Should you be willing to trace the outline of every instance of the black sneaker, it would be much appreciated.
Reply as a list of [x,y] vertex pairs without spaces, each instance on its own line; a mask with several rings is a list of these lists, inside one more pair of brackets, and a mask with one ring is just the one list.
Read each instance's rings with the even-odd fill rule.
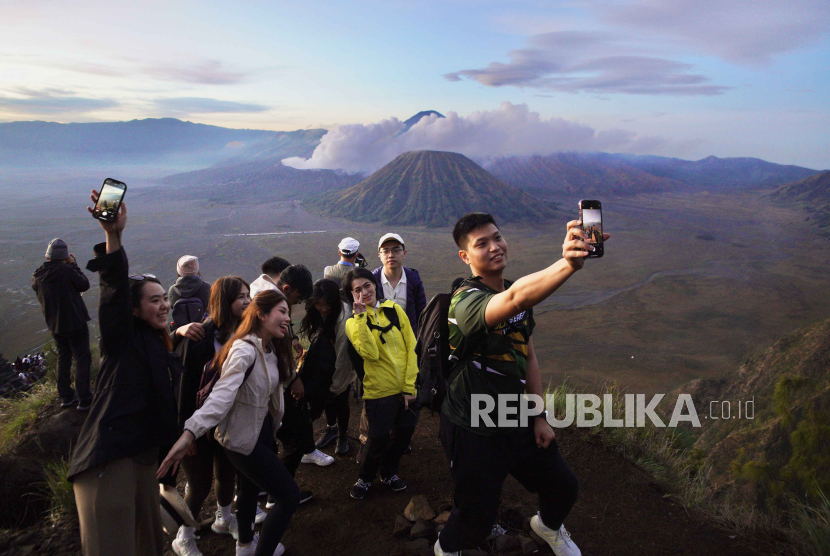
[[87,411],[89,410],[91,406],[91,402],[89,401],[79,401],[77,408],[78,411]]
[[392,491],[396,492],[404,490],[407,488],[407,483],[396,475],[393,475],[390,479],[385,479],[381,478],[381,481],[388,485]]
[[345,455],[349,453],[350,447],[349,442],[347,437],[338,437],[337,442],[335,453],[338,455]]
[[303,504],[309,501],[313,498],[313,494],[311,491],[303,490],[304,491],[300,491],[300,495],[299,504]]
[[333,426],[328,426],[323,434],[320,438],[316,443],[316,448],[320,449],[325,447],[329,445],[333,442],[338,438],[338,429],[337,424]]
[[67,401],[63,401],[61,404],[61,408],[64,409],[72,407],[77,403],[78,403],[78,398],[72,398],[71,400]]
[[358,479],[354,486],[351,488],[350,495],[353,499],[361,500],[365,497],[371,485],[371,483],[364,482],[362,479]]

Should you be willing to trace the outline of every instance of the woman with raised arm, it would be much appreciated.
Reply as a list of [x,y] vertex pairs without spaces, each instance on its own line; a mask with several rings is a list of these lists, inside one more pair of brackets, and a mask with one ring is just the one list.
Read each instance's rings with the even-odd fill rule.
[[[242,319],[234,334],[215,356],[215,364],[221,366],[221,375],[203,406],[185,422],[183,433],[159,467],[158,477],[165,476],[171,467],[175,469],[197,439],[215,427],[214,437],[224,449],[227,457],[238,471],[239,493],[237,499],[238,540],[236,546],[236,556],[280,556],[285,550],[280,541],[299,503],[299,488],[272,448],[274,434],[280,425],[284,409],[283,396],[284,384],[293,375],[289,307],[286,297],[277,290],[260,291],[242,314]],[[262,524],[261,535],[254,535],[253,528],[258,495],[262,489],[277,501]]]
[[[159,490],[156,474],[160,446],[171,446],[177,436],[176,410],[171,378],[179,370],[170,353],[171,344],[167,329],[170,308],[166,291],[155,277],[148,275],[129,275],[127,257],[120,239],[127,222],[127,208],[123,203],[113,223],[99,222],[105,232],[107,242],[94,246],[95,257],[87,265],[87,270],[99,272],[100,285],[99,314],[101,362],[90,412],[81,430],[71,460],[68,476],[73,485],[80,522],[82,548],[85,556],[157,556],[163,552],[164,542],[160,513]],[[94,189],[91,196],[94,204],[99,197]]]

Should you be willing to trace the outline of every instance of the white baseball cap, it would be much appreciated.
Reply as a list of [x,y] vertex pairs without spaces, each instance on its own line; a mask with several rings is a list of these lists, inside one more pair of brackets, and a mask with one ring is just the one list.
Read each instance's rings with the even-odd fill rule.
[[343,254],[347,256],[351,256],[358,252],[359,246],[359,242],[351,237],[347,237],[342,239],[338,246],[339,251]]
[[380,238],[378,245],[378,249],[380,250],[382,246],[386,241],[390,240],[394,240],[401,244],[401,246],[405,248],[404,242],[400,235],[393,233],[387,233]]

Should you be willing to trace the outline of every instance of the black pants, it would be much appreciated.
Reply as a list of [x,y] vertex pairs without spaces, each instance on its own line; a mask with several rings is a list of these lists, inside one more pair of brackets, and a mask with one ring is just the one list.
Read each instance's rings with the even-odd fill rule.
[[327,425],[330,426],[338,425],[339,436],[346,437],[348,429],[350,416],[349,397],[351,387],[351,383],[346,390],[332,399],[326,400],[314,400],[309,403],[311,421],[316,421],[322,414],[325,410]]
[[259,491],[266,491],[275,501],[275,505],[269,511],[261,529],[259,541],[255,552],[255,556],[272,556],[287,528],[291,518],[299,505],[300,496],[298,487],[272,448],[272,431],[271,416],[267,414],[254,450],[248,455],[224,449],[228,458],[238,471],[239,493],[237,499],[237,515],[240,543],[249,543],[253,538],[254,521]]
[[210,492],[211,486],[213,484],[219,506],[227,506],[233,503],[234,488],[237,472],[236,468],[230,463],[224,449],[213,437],[213,428],[195,441],[197,455],[183,457],[181,464],[187,478],[188,486],[184,499],[193,516],[198,520],[203,505]]
[[401,457],[409,444],[418,421],[420,408],[416,400],[410,403],[409,409],[405,409],[404,399],[401,393],[381,398],[365,400],[365,409],[369,426],[368,440],[364,449],[365,453],[360,465],[359,478],[366,482],[373,481],[379,471],[382,479],[387,479],[398,473]]
[[304,455],[312,452],[316,449],[312,422],[309,416],[308,405],[304,400],[297,401],[287,391],[284,400],[285,408],[281,426],[276,435],[282,444],[282,453],[280,457],[283,464],[293,478]]
[[488,436],[476,434],[454,424],[441,413],[440,420],[440,437],[450,464],[450,471],[454,484],[454,508],[440,536],[441,547],[446,553],[475,548],[488,536],[497,519],[502,485],[508,474],[513,476],[529,491],[538,495],[541,518],[546,527],[558,529],[577,500],[578,480],[560,455],[555,439],[545,450],[536,445],[533,427],[518,428],[508,433]]
[[59,395],[64,402],[68,402],[74,399],[75,393],[71,386],[71,368],[73,356],[76,362],[76,370],[75,385],[80,402],[87,404],[92,401],[92,393],[90,389],[90,370],[91,358],[88,327],[85,323],[82,328],[65,333],[53,334],[58,354],[57,369],[57,387]]

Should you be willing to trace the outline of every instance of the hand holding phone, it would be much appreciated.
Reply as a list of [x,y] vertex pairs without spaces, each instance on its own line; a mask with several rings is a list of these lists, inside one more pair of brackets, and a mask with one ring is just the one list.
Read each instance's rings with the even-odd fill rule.
[[602,216],[602,210],[601,203],[597,200],[579,200],[579,210],[580,214],[579,218],[582,223],[581,227],[587,237],[587,243],[594,247],[594,251],[589,251],[587,258],[599,258],[603,256],[604,252],[604,242],[606,234],[603,233]]
[[110,223],[115,221],[123,200],[127,187],[125,183],[110,178],[104,179],[104,181],[91,212],[93,217],[102,221]]

